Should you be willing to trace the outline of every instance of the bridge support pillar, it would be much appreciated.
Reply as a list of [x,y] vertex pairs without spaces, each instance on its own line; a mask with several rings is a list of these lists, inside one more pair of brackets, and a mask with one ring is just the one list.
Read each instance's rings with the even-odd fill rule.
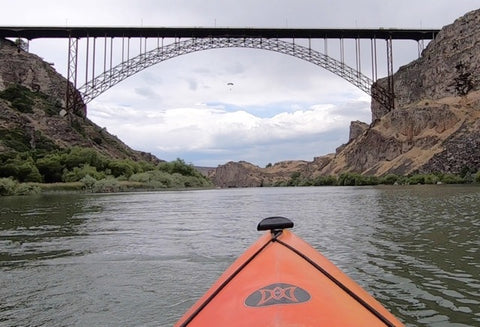
[[82,99],[81,95],[77,89],[77,85],[78,55],[78,38],[74,38],[70,36],[69,38],[68,53],[67,78],[66,92],[65,99],[65,109],[68,114],[74,113],[81,116],[86,116],[86,107]]
[[66,97],[65,101],[66,105],[66,110],[70,113],[74,111],[76,107],[76,97],[77,75],[78,59],[77,55],[78,51],[78,38],[69,37],[68,54],[67,77]]
[[387,90],[390,96],[389,97],[389,110],[393,110],[395,105],[394,102],[395,93],[394,92],[394,82],[393,69],[394,71],[393,64],[393,52],[392,39],[391,37],[386,40],[387,57],[387,61],[388,85]]

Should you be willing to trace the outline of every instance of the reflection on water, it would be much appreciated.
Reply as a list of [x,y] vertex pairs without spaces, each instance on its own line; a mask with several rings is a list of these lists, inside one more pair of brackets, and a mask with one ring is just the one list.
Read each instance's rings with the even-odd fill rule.
[[76,215],[81,210],[82,202],[80,198],[72,195],[64,196],[43,196],[21,197],[11,197],[1,198],[0,221],[0,266],[12,267],[36,260],[49,259],[58,257],[75,255],[75,249],[67,248],[65,239],[79,236],[78,226],[83,222]]
[[202,295],[227,266],[259,236],[255,229],[259,219],[274,215],[283,215],[295,221],[295,232],[324,254],[372,294],[409,326],[480,326],[480,239],[478,232],[480,225],[480,188],[453,186],[416,186],[412,187],[368,187],[272,188],[93,195],[60,195],[0,198],[0,325],[43,326],[171,326],[198,297]]
[[480,194],[477,189],[454,187],[417,187],[400,190],[385,189],[382,193],[380,217],[385,227],[370,240],[375,248],[385,250],[381,257],[370,256],[375,259],[376,265],[384,270],[385,283],[375,283],[378,292],[389,285],[395,290],[399,314],[415,318],[415,324],[469,326],[480,325],[480,239],[478,232],[480,225]]

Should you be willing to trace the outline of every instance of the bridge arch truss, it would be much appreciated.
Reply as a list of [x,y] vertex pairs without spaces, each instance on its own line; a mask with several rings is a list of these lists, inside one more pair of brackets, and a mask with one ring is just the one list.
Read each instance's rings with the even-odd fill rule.
[[[115,85],[129,77],[141,71],[164,61],[183,55],[205,50],[229,48],[243,48],[267,50],[295,57],[304,60],[327,70],[341,77],[369,95],[383,106],[389,110],[393,108],[394,98],[393,91],[378,86],[372,87],[374,82],[372,79],[341,61],[308,47],[279,39],[261,38],[241,38],[213,37],[211,38],[193,38],[174,42],[164,46],[159,46],[152,50],[143,52],[132,58],[128,59],[96,76],[78,88],[84,104],[88,103]],[[73,43],[70,39],[70,48],[69,63],[73,68],[68,70],[69,80],[73,82],[72,86],[76,86],[76,54],[78,47],[76,38]]]
[[[410,40],[417,41],[419,58],[424,48],[424,40],[434,40],[440,29],[348,29],[272,28],[194,27],[44,27],[0,26],[0,38],[13,38],[31,40],[41,38],[68,38],[68,53],[66,105],[67,110],[76,110],[113,86],[136,73],[158,63],[181,55],[204,50],[220,48],[233,48],[237,47],[268,50],[296,57],[321,67],[343,78],[368,94],[388,110],[394,109],[393,52],[393,40]],[[381,87],[377,81],[377,40],[386,40],[387,76],[386,89]],[[362,73],[360,47],[362,39],[369,39],[371,43],[372,79]],[[355,40],[355,50],[356,70],[345,63],[345,48],[344,43],[345,39]],[[340,41],[340,61],[328,56],[327,40],[335,39]],[[98,39],[103,39],[103,73],[96,74],[98,55],[96,49]],[[121,38],[122,58],[119,65],[113,66],[114,49],[114,40]],[[130,38],[140,39],[140,54],[130,59]],[[309,42],[313,39],[324,39],[324,53],[312,49]],[[77,89],[79,76],[79,64],[85,66],[85,84]],[[79,51],[79,39],[86,40],[86,52],[83,62]],[[157,38],[157,47],[147,52],[147,40]],[[308,47],[294,43],[299,39],[309,41]],[[163,47],[163,38],[176,40],[172,43]],[[116,45],[115,54],[118,58],[118,50]],[[125,49],[127,53],[126,60],[124,55]],[[161,38],[162,46],[158,46]],[[294,41],[286,43],[286,39]],[[100,43],[97,48],[102,48]]]

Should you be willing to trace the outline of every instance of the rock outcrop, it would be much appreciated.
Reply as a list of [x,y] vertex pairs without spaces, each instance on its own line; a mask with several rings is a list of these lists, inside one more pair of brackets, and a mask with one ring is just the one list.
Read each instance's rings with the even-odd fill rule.
[[[348,144],[319,174],[338,174],[344,171],[351,171],[369,175],[383,175],[389,173],[404,175],[416,172],[439,172],[458,173],[465,167],[476,169],[480,168],[480,147],[474,146],[475,136],[478,131],[478,121],[480,117],[480,109],[470,109],[464,102],[473,103],[478,102],[480,95],[477,91],[469,96],[461,99],[455,97],[415,104],[389,113],[384,116],[361,135]],[[467,151],[460,152],[458,147],[448,145],[451,143],[472,144]],[[450,154],[446,154],[447,147],[451,149]],[[436,161],[435,165],[429,162],[432,160]]]
[[0,39],[0,92],[9,89],[16,94],[17,99],[9,101],[5,95],[0,100],[0,152],[9,151],[19,152],[39,149],[46,150],[63,149],[75,146],[94,148],[111,158],[120,159],[144,160],[158,162],[158,158],[148,153],[132,150],[115,136],[108,133],[105,128],[101,128],[85,117],[84,108],[80,108],[75,112],[65,112],[66,79],[55,71],[53,67],[34,54],[28,53],[9,40]]
[[[1,62],[0,69],[0,91],[13,84],[21,85],[35,92],[39,92],[57,100],[62,107],[65,108],[65,99],[67,82],[65,78],[56,72],[52,65],[46,62],[37,55],[27,52],[19,46],[8,40],[0,39],[0,58]],[[77,110],[76,115],[85,116],[85,106],[81,105]],[[76,97],[81,98],[78,92]]]
[[[391,173],[403,175],[434,172],[459,173],[466,170],[473,171],[480,171],[480,9],[468,13],[440,31],[435,40],[431,41],[423,52],[420,58],[400,68],[394,75],[395,109],[389,112],[374,100],[371,105],[372,117],[372,125],[359,122],[351,122],[349,142],[337,148],[336,153],[317,158],[312,162],[302,162],[302,168],[291,166],[288,175],[298,171],[305,177],[335,175],[345,172],[351,172],[379,176]],[[227,168],[222,166],[217,169],[220,177],[214,177],[235,186],[235,177],[229,174]],[[267,171],[259,167],[248,172],[251,180],[264,176]],[[387,79],[380,79],[377,84],[386,88]],[[229,167],[234,167],[234,163],[229,163]]]
[[358,121],[352,121],[350,125],[349,139],[348,142],[350,142],[362,135],[369,127],[369,125],[363,122],[356,120]]
[[[480,9],[468,13],[451,24],[444,27],[433,41],[431,41],[423,52],[420,58],[400,68],[394,76],[395,104],[396,108],[401,108],[422,100],[430,99],[435,100],[455,96],[466,96],[469,92],[480,89],[480,39]],[[377,101],[372,101],[372,122],[387,114]],[[382,86],[387,88],[387,79],[377,81]]]
[[[319,174],[337,174],[343,171],[350,171],[372,175],[382,175],[387,173],[406,174],[417,172],[435,172],[458,173],[465,169],[476,170],[480,169],[480,148],[478,142],[480,107],[480,9],[466,14],[441,30],[435,40],[431,41],[420,58],[409,64],[400,68],[394,75],[395,95],[395,109],[389,113],[375,101],[372,102],[372,125],[360,135],[355,138],[337,154],[330,164],[322,170]],[[385,88],[387,80],[383,79],[377,82]]]
[[209,177],[216,186],[224,188],[239,187],[252,187],[271,186],[288,182],[294,174],[298,174],[304,177],[312,177],[329,163],[334,155],[317,157],[312,162],[308,161],[296,160],[278,162],[273,165],[262,168],[244,161],[236,162],[230,162],[224,165],[221,165],[215,169],[209,172]]

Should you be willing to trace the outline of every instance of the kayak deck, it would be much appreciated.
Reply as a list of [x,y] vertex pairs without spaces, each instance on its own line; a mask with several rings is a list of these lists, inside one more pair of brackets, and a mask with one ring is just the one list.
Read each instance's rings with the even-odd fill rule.
[[404,326],[395,317],[356,283],[347,276],[332,263],[307,243],[288,230],[272,228],[272,232],[267,232],[235,261],[193,307],[188,310],[175,326],[348,326]]

